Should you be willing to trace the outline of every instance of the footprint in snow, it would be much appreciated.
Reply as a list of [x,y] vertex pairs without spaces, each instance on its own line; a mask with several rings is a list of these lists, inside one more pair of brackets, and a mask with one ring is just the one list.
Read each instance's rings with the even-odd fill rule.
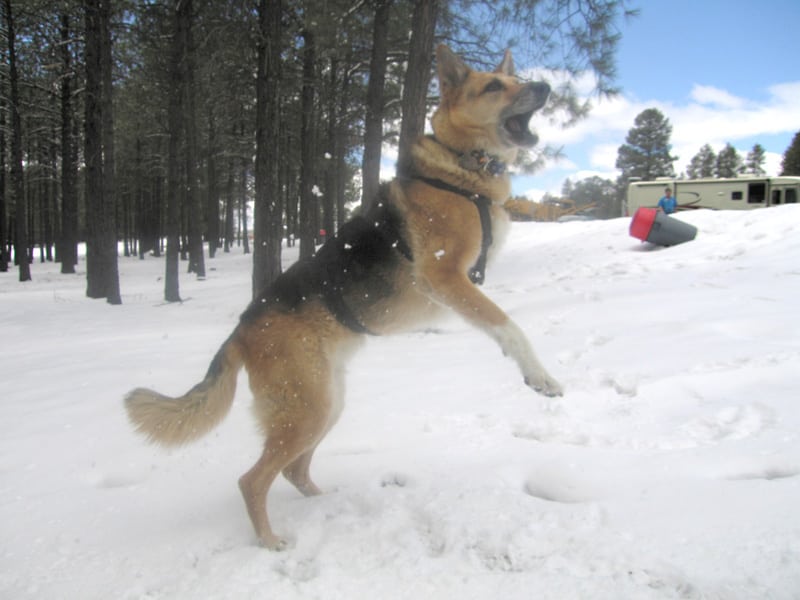
[[380,483],[381,487],[398,487],[402,488],[407,486],[409,482],[409,478],[405,474],[399,473],[386,473],[381,479]]
[[139,484],[145,481],[146,477],[144,474],[132,472],[128,473],[119,472],[113,473],[103,473],[96,469],[91,469],[82,476],[82,480],[89,485],[101,489],[109,489],[128,488]]
[[725,479],[734,480],[758,480],[760,479],[769,481],[790,478],[800,475],[800,466],[796,465],[792,466],[782,465],[766,465],[760,468],[745,470],[738,473],[729,474]]
[[694,419],[685,424],[682,428],[691,438],[700,443],[714,443],[729,440],[738,440],[747,438],[757,434],[770,426],[774,421],[774,414],[772,410],[765,406],[758,404],[751,404],[740,407],[728,407],[718,411],[712,417],[703,417]]
[[599,484],[585,473],[573,473],[568,466],[555,463],[542,466],[524,482],[524,492],[530,496],[551,502],[566,504],[572,504],[590,502],[596,499],[601,493]]

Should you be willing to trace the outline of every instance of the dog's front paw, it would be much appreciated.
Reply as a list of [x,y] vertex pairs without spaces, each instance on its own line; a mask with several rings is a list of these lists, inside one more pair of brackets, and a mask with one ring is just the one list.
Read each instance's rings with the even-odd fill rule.
[[259,537],[259,545],[262,547],[272,551],[281,552],[289,548],[289,544],[287,540],[273,534],[272,534]]
[[526,375],[524,379],[526,384],[538,393],[550,397],[563,396],[563,388],[559,383],[546,372],[536,374],[535,376],[528,376]]

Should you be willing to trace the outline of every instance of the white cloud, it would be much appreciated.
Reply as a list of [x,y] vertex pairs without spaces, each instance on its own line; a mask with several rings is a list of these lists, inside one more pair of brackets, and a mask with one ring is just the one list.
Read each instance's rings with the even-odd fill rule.
[[744,100],[735,96],[724,90],[711,86],[707,86],[695,84],[689,96],[696,102],[703,105],[714,105],[723,108],[737,109],[742,107],[746,104]]
[[[652,99],[643,101],[622,94],[611,98],[593,98],[591,116],[566,130],[554,122],[542,122],[537,127],[543,142],[557,147],[562,146],[566,155],[575,165],[574,173],[564,173],[575,181],[578,173],[588,169],[608,172],[610,178],[616,178],[615,163],[618,149],[623,143],[638,114],[647,108],[657,107],[669,120],[673,127],[672,137],[673,153],[680,156],[674,167],[677,173],[683,171],[690,160],[704,144],[709,143],[717,152],[727,143],[733,144],[744,159],[754,143],[765,145],[758,137],[790,136],[800,129],[800,105],[796,101],[800,94],[800,81],[776,83],[765,90],[754,90],[754,95],[766,93],[766,98],[760,99],[738,97],[725,90],[696,83],[684,101],[666,102]],[[767,153],[765,168],[769,174],[777,174],[784,149],[765,146]],[[580,78],[575,88],[586,89],[586,78]],[[564,163],[552,167],[564,169]]]
[[599,169],[603,169],[614,174],[612,178],[615,177],[616,169],[615,165],[618,153],[619,144],[600,144],[593,147],[589,154],[589,165],[594,168]]
[[[768,174],[778,174],[785,146],[772,148],[764,139],[769,136],[789,138],[800,129],[800,105],[796,100],[800,95],[800,81],[777,83],[765,89],[753,90],[753,98],[743,98],[716,87],[696,83],[685,98],[677,101],[643,100],[624,93],[613,97],[599,97],[591,92],[596,85],[593,75],[586,73],[570,80],[563,71],[528,70],[521,75],[527,79],[547,81],[552,86],[562,85],[569,81],[582,99],[590,99],[592,107],[589,117],[568,128],[562,127],[565,115],[534,115],[530,125],[540,136],[542,143],[556,148],[563,147],[564,157],[559,160],[551,160],[532,177],[518,174],[515,188],[533,200],[539,200],[546,191],[558,195],[564,180],[568,177],[574,182],[595,175],[614,181],[618,175],[615,165],[618,151],[638,114],[647,108],[656,107],[667,117],[672,125],[672,153],[680,157],[675,164],[675,173],[681,173],[703,144],[709,143],[717,153],[727,143],[734,144],[743,159],[754,143],[760,143],[767,149],[765,167]],[[396,148],[384,145],[381,178],[388,179],[394,175]]]

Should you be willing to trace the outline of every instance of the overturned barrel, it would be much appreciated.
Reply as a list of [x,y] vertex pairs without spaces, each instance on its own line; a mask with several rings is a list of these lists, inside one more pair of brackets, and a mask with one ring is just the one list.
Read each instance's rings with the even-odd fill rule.
[[697,228],[680,220],[670,217],[657,209],[640,207],[636,212],[631,222],[629,231],[631,236],[644,241],[663,246],[670,246],[693,240],[697,233]]

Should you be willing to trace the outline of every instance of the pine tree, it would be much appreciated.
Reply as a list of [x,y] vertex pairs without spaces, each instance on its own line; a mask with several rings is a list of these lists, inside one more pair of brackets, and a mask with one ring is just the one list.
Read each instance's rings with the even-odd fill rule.
[[782,164],[781,175],[800,175],[800,130],[794,136],[792,142],[786,150],[783,157]]
[[574,201],[576,206],[586,208],[591,207],[592,214],[600,218],[609,218],[620,215],[620,207],[617,201],[616,189],[613,181],[596,176],[592,176],[578,181],[574,185],[570,182],[568,187],[567,182],[571,181],[566,179],[563,189],[565,191],[570,188],[569,193],[563,196]]
[[657,109],[651,108],[645,110],[635,118],[634,125],[626,137],[626,143],[619,148],[616,167],[622,171],[621,179],[626,181],[634,177],[647,181],[663,176],[674,176],[673,162],[679,157],[670,155],[671,146],[669,142],[672,131],[672,127],[668,119]]
[[188,233],[189,259],[188,272],[196,274],[199,279],[205,278],[205,265],[202,235],[203,220],[198,181],[198,143],[196,113],[195,58],[195,49],[193,33],[194,9],[192,0],[181,0],[180,17],[183,22],[181,27],[183,55],[182,68],[183,73],[182,106],[182,118],[184,141],[184,166],[186,198],[185,209],[188,214]]
[[282,0],[258,0],[258,25],[256,97],[257,108],[256,117],[255,194],[254,217],[254,238],[252,290],[254,296],[277,278],[281,271],[281,249],[282,209],[278,170],[280,155],[278,146],[272,141],[280,138],[280,114],[281,110],[280,89],[281,20],[283,16]]
[[742,172],[742,161],[736,149],[728,142],[725,147],[720,152],[717,157],[716,170],[716,176],[720,178],[727,178],[736,177],[738,173]]
[[10,96],[9,105],[11,120],[11,188],[15,206],[15,256],[19,271],[19,281],[30,281],[31,277],[28,249],[26,207],[24,191],[23,154],[21,136],[21,122],[18,83],[18,73],[16,55],[16,37],[14,25],[14,16],[10,0],[5,0],[4,4],[7,33]]
[[172,36],[170,47],[169,69],[171,77],[169,85],[167,113],[168,141],[167,159],[166,163],[167,197],[166,235],[167,241],[164,285],[164,297],[166,302],[181,302],[179,280],[180,215],[179,192],[180,185],[179,150],[182,139],[181,114],[184,71],[182,67],[183,57],[183,28],[186,23],[180,11],[186,11],[187,5],[179,0],[174,0],[172,9]]
[[72,131],[74,115],[72,105],[72,68],[71,63],[72,53],[70,47],[72,33],[69,14],[63,11],[60,16],[60,56],[62,63],[62,74],[60,86],[61,143],[61,177],[62,211],[61,236],[58,253],[61,264],[61,274],[74,274],[78,258],[78,200],[76,183],[77,169]]
[[383,135],[384,92],[387,63],[389,19],[392,0],[376,0],[373,27],[372,51],[370,63],[370,72],[367,90],[364,130],[364,148],[362,162],[362,206],[371,206],[377,198],[380,181],[380,166]]
[[112,105],[110,96],[111,38],[109,26],[110,12],[110,0],[86,0],[85,5],[85,69],[86,73],[85,90],[84,146],[85,166],[85,202],[87,210],[87,253],[86,257],[87,279],[86,295],[90,298],[105,298],[109,304],[121,304],[118,268],[113,176],[114,165]]
[[717,157],[713,149],[709,144],[705,144],[695,156],[691,160],[687,170],[687,174],[690,179],[709,178],[714,176],[717,159]]
[[765,156],[765,149],[759,144],[755,144],[752,149],[748,154],[746,158],[744,172],[756,175],[765,175],[766,173],[764,168]]
[[433,46],[437,20],[440,7],[440,0],[414,0],[408,62],[402,94],[402,107],[403,117],[400,130],[397,166],[397,173],[407,173],[410,167],[410,155],[411,147],[416,138],[423,133],[426,120],[426,99],[433,58]]

